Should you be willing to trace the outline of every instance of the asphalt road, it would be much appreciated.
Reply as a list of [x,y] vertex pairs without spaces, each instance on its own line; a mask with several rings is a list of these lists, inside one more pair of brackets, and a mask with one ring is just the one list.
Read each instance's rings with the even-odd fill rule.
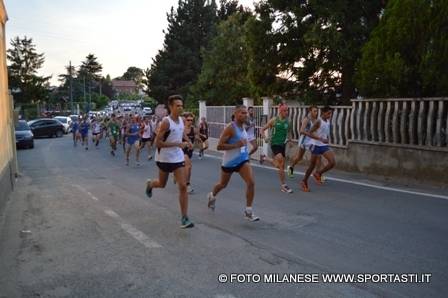
[[[244,184],[236,174],[227,188],[218,196],[216,212],[208,211],[206,195],[219,177],[219,160],[211,157],[200,160],[194,157],[192,183],[196,191],[190,198],[189,216],[196,224],[195,229],[179,229],[180,219],[176,186],[170,180],[165,190],[154,190],[153,199],[147,199],[143,193],[147,177],[155,177],[157,173],[154,161],[144,161],[142,167],[136,167],[132,159],[129,167],[125,166],[122,150],[116,157],[110,156],[104,139],[99,149],[86,151],[80,147],[73,148],[69,135],[59,139],[38,139],[33,150],[19,150],[18,157],[22,175],[0,221],[0,297],[296,297],[443,297],[448,291],[448,198],[441,192],[438,197],[403,192],[360,184],[378,184],[353,175],[340,181],[330,180],[323,186],[317,186],[310,180],[311,194],[298,191],[297,180],[289,180],[294,194],[280,193],[276,173],[269,169],[254,167],[256,185],[255,212],[262,221],[251,223],[244,220]],[[323,273],[367,273],[374,274],[401,273],[431,274],[429,283],[352,282],[324,283]],[[285,274],[296,274],[297,282],[266,282],[264,273],[277,273],[281,280]],[[311,274],[318,282],[302,282],[303,274]],[[237,281],[230,282],[233,274],[253,273],[252,277],[234,275]],[[224,273],[228,280],[222,284],[217,278]],[[377,282],[380,275],[370,275]]]

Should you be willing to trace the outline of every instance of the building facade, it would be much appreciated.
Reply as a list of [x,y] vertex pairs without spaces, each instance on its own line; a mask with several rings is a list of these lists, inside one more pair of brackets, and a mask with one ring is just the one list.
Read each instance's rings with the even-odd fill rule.
[[2,210],[11,191],[13,190],[16,172],[16,163],[15,158],[16,154],[14,136],[14,129],[13,104],[8,89],[8,82],[6,58],[6,41],[5,26],[7,19],[7,14],[3,0],[0,0],[0,211]]

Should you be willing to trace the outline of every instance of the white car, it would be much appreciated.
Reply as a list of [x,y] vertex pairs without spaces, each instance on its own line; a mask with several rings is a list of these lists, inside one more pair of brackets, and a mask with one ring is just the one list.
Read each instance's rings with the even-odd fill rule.
[[146,115],[151,115],[153,111],[152,110],[150,107],[144,107],[143,110],[143,114]]
[[64,127],[64,133],[66,134],[70,132],[71,123],[72,121],[70,117],[64,116],[57,116],[53,118],[57,120],[60,122],[61,122]]

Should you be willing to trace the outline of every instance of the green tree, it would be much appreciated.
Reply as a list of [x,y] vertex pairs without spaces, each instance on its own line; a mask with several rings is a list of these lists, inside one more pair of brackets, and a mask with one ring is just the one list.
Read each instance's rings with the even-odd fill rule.
[[146,68],[143,72],[142,82],[143,92],[148,95],[150,95],[150,84],[151,70],[150,68]]
[[[251,55],[249,68],[254,87],[264,89],[261,83],[266,82],[270,87],[267,91],[281,89],[285,82],[278,79],[279,76],[293,83],[293,87],[288,87],[290,95],[310,99],[310,101],[334,101],[336,94],[340,93],[345,101],[354,95],[354,87],[353,78],[356,64],[360,57],[360,51],[371,31],[376,26],[383,5],[381,1],[357,0],[349,0],[327,1],[321,0],[309,1],[267,0],[261,2],[256,8],[259,18],[250,23],[249,32],[253,35],[248,37]],[[278,78],[272,77],[274,72]],[[273,71],[275,66],[277,70]]]
[[37,73],[44,63],[45,58],[43,53],[38,53],[32,39],[25,36],[24,38],[15,37],[10,42],[11,48],[7,50],[7,58],[9,62],[8,69],[8,76],[10,89],[14,92],[14,97],[17,102],[28,103],[43,100],[48,97],[49,80],[51,77],[38,76]]
[[217,30],[217,34],[210,42],[209,49],[204,51],[203,55],[204,59],[201,72],[196,83],[191,89],[193,97],[205,100],[210,104],[218,105],[229,104],[235,104],[243,97],[250,95],[250,84],[247,77],[247,63],[248,65],[244,25],[251,13],[235,13],[219,24]]
[[142,85],[143,76],[144,76],[143,70],[137,67],[131,66],[126,71],[121,77],[122,80],[130,80],[134,81],[137,85],[137,86],[141,87]]
[[149,77],[149,85],[150,95],[155,98],[160,102],[164,102],[168,95],[175,93],[186,95],[190,87],[196,80],[200,72],[202,65],[202,60],[201,49],[207,46],[208,42],[214,33],[214,28],[217,21],[216,9],[217,10],[215,1],[199,0],[179,0],[176,12],[173,7],[167,17],[168,21],[168,26],[165,36],[163,48],[153,60]]
[[100,95],[100,94],[95,92],[91,94],[92,98],[92,103],[94,104],[94,108],[97,110],[101,110],[102,109],[108,104],[109,100],[109,98],[108,97],[104,95]]
[[448,1],[444,0],[427,1],[423,0],[390,0],[379,25],[372,33],[371,37],[364,47],[357,75],[357,83],[363,96],[386,97],[445,96],[448,92],[448,37],[446,31],[448,27]]
[[85,76],[86,80],[93,81],[99,81],[101,78],[102,65],[97,61],[97,57],[95,57],[95,55],[90,53],[86,56],[86,60],[82,62],[82,63],[79,69],[79,75],[80,77]]
[[114,91],[112,87],[112,81],[110,76],[109,74],[101,80],[101,84],[102,84],[101,88],[102,90],[102,94],[106,96],[110,99],[112,99],[114,96]]

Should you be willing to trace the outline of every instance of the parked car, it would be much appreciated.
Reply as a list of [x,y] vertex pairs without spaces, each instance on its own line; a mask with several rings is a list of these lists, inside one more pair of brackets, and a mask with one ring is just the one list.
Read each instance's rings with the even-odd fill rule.
[[78,121],[79,119],[79,115],[73,114],[74,115],[69,115],[70,118],[72,122],[74,121]]
[[71,123],[72,121],[70,117],[64,116],[57,116],[53,118],[59,121],[63,124],[64,128],[64,133],[66,134],[70,132]]
[[62,137],[64,133],[64,128],[63,124],[59,121],[55,119],[47,118],[42,118],[34,120],[28,122],[28,126],[29,125],[34,136],[35,137],[47,136],[50,137],[56,136],[57,137]]
[[17,124],[15,125],[15,129],[16,147],[19,148],[34,148],[34,136],[29,126],[25,120],[19,120]]
[[146,117],[146,115],[151,115],[153,112],[151,108],[149,107],[144,107],[143,109],[143,113]]

